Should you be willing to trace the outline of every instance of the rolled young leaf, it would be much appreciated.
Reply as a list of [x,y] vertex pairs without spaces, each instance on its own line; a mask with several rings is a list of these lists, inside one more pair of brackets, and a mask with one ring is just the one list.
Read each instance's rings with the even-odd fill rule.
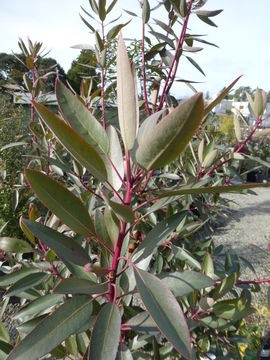
[[47,317],[36,326],[34,330],[19,343],[9,355],[7,359],[10,360],[35,360],[40,358],[52,350],[64,340],[73,334],[79,331],[85,323],[87,319],[89,319],[92,312],[92,299],[87,295],[78,295],[68,300],[51,315]]
[[134,267],[134,274],[138,291],[147,311],[153,319],[163,334],[171,343],[178,352],[188,359],[191,359],[191,341],[189,331],[185,317],[178,302],[170,290],[155,276],[149,273]]
[[202,93],[198,93],[193,96],[184,102],[166,116],[155,126],[150,134],[145,134],[140,144],[136,153],[136,158],[140,166],[141,166],[147,170],[160,168],[168,164],[177,158],[182,152],[188,144],[199,125],[203,117],[204,107]]
[[124,41],[121,32],[120,34],[118,43],[117,56],[117,91],[118,113],[120,129],[125,148],[129,150],[133,147],[137,133],[139,120],[139,116],[138,99],[136,87],[136,79],[135,72],[130,63]]
[[58,116],[48,109],[43,105],[38,103],[34,103],[35,108],[40,117],[42,118],[45,123],[55,135],[61,143],[79,163],[87,169],[91,173],[101,181],[105,181],[107,177],[106,170],[104,163],[101,157],[94,147],[87,142],[79,135]]
[[108,303],[104,306],[103,306],[98,316],[92,332],[90,347],[90,353],[88,359],[91,360],[110,360],[115,359],[117,352],[120,338],[121,316],[120,312],[117,305],[112,303]]
[[95,233],[93,222],[86,208],[80,200],[73,193],[69,191],[62,185],[44,173],[30,169],[26,169],[25,172],[26,178],[29,184],[41,202],[47,207],[60,219],[73,230],[78,233],[85,236]]

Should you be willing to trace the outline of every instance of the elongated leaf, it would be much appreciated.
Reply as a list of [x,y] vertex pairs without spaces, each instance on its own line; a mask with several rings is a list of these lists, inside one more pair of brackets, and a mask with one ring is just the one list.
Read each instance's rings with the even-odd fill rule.
[[49,311],[52,307],[62,302],[63,302],[64,298],[63,295],[48,294],[38,298],[22,308],[15,314],[13,318],[16,319],[22,319],[27,316],[37,314],[42,311],[47,310]]
[[197,16],[198,15],[199,15],[207,17],[213,17],[219,15],[223,10],[221,9],[219,10],[210,11],[208,10],[198,10],[195,12]]
[[131,207],[116,202],[111,200],[108,198],[105,199],[105,200],[117,217],[121,220],[131,223],[134,221],[134,215],[132,211]]
[[201,15],[198,15],[197,13],[198,18],[207,24],[214,27],[218,27],[217,26],[210,18],[209,20],[209,17]]
[[159,333],[159,331],[156,325],[156,324],[146,311],[142,311],[127,321],[126,325],[130,327],[136,332],[150,334],[154,334]]
[[157,325],[164,336],[168,339],[178,352],[188,359],[191,359],[191,342],[189,332],[184,314],[183,313],[179,304],[169,289],[155,276],[142,270],[134,268],[134,272],[138,291],[146,309]]
[[95,32],[95,28],[87,21],[80,15],[79,15],[81,19],[88,28],[93,32]]
[[82,295],[80,296],[75,296],[71,299],[67,301],[52,314],[39,323],[33,331],[20,342],[10,354],[7,359],[10,360],[35,360],[40,358],[52,350],[64,340],[81,329],[87,318],[89,318],[92,312],[92,300],[88,295]]
[[10,287],[6,293],[6,296],[12,296],[17,295],[24,291],[36,286],[42,282],[49,276],[49,274],[41,272],[37,273],[36,273],[28,275],[22,279],[18,280],[15,284]]
[[269,187],[270,186],[270,182],[268,183],[260,183],[258,184],[254,183],[234,185],[222,186],[203,187],[201,188],[184,188],[184,187],[181,189],[168,191],[157,193],[156,194],[160,198],[171,197],[169,196],[184,195],[188,194],[192,195],[208,193],[221,193],[236,192],[240,192],[244,190],[255,188],[265,187]]
[[138,100],[136,89],[136,78],[134,72],[131,67],[124,41],[121,32],[120,34],[118,43],[117,56],[117,90],[118,112],[119,121],[120,129],[124,144],[126,149],[130,150],[133,146],[137,134],[139,117]]
[[59,258],[69,261],[82,266],[91,261],[88,254],[75,240],[60,233],[48,227],[36,222],[24,219],[23,222],[32,233],[49,247],[55,251]]
[[108,289],[108,284],[99,284],[89,280],[77,278],[72,277],[64,280],[55,288],[55,293],[62,294],[99,294],[107,291]]
[[116,190],[119,190],[122,185],[122,181],[118,175],[119,174],[123,180],[124,174],[124,170],[123,157],[121,147],[117,133],[116,129],[112,126],[108,126],[107,130],[107,134],[109,139],[110,146],[109,147],[108,155],[112,162],[115,168],[115,170],[109,161],[108,159],[105,163],[107,172],[107,174],[108,182],[111,183]]
[[22,268],[22,269],[15,271],[14,271],[11,273],[4,275],[0,277],[0,286],[6,286],[12,284],[25,277],[28,275],[41,271],[39,269],[35,268]]
[[55,135],[62,144],[78,162],[101,181],[106,181],[106,169],[103,160],[93,146],[87,142],[71,128],[71,127],[64,123],[64,121],[51,111],[41,104],[35,103],[35,108],[40,116],[46,124]]
[[128,24],[129,24],[131,20],[129,20],[129,21],[123,24],[120,24],[116,25],[112,28],[111,28],[107,34],[107,39],[110,40],[114,39],[116,37],[123,27],[124,27]]
[[216,283],[212,279],[198,272],[192,271],[185,271],[183,272],[179,272],[165,273],[160,275],[159,277],[165,285],[169,287],[176,297],[181,296],[187,295],[195,290],[206,288],[214,285]]
[[178,227],[180,223],[185,221],[186,212],[182,213],[175,214],[168,218],[163,220],[159,223],[148,233],[143,242],[137,247],[136,251],[132,257],[132,261],[140,267],[139,263],[144,260],[148,258],[148,262],[150,262],[151,257],[153,253],[161,243],[165,241],[170,234]]
[[95,228],[97,236],[111,248],[112,248],[112,243],[107,231],[106,228],[104,217],[104,216],[100,210],[98,209],[96,209],[94,218]]
[[95,324],[93,329],[90,346],[90,351],[89,360],[110,360],[115,359],[117,352],[120,338],[121,316],[120,312],[117,305],[112,303],[108,303],[104,306],[103,306],[98,316]]
[[2,340],[8,342],[10,341],[10,338],[7,330],[4,325],[2,321],[0,321],[0,340]]
[[87,236],[90,234],[95,232],[93,223],[86,208],[78,198],[73,193],[69,191],[62,185],[48,176],[40,172],[26,168],[25,173],[26,177],[29,184],[42,203],[47,207],[59,218],[73,230],[82,235]]
[[205,76],[205,74],[201,67],[199,65],[195,60],[188,56],[186,56],[186,57],[191,64],[200,72]]
[[10,143],[4,146],[0,149],[0,151],[3,151],[10,148],[14,147],[27,145],[27,143],[25,142],[13,142],[15,143]]
[[245,304],[245,299],[231,299],[227,300],[223,300],[216,303],[213,307],[213,311],[216,316],[227,320],[237,321],[246,317],[247,316],[252,314],[252,313],[256,310],[251,307]]
[[147,170],[154,169],[167,165],[179,156],[183,151],[191,139],[194,133],[198,127],[203,117],[203,102],[202,93],[197,93],[189,99],[185,101],[179,106],[161,120],[154,128],[150,136],[146,137],[144,136],[141,143],[138,148],[136,155],[137,160],[140,165]]
[[133,360],[133,357],[131,352],[127,346],[121,342],[119,345],[119,346],[116,358],[115,360]]
[[175,256],[178,259],[185,262],[185,263],[189,265],[193,268],[199,270],[201,270],[201,266],[199,262],[186,250],[182,248],[172,245],[172,249]]
[[104,21],[106,17],[106,7],[105,9],[106,4],[106,0],[99,0],[98,5],[98,9],[99,17],[101,21]]
[[62,113],[66,121],[70,124],[72,128],[88,142],[95,147],[96,150],[100,153],[107,153],[109,149],[109,140],[107,135],[105,131],[102,126],[91,113],[84,105],[77,96],[72,93],[61,81],[57,80],[56,83],[56,94],[58,103]]
[[204,110],[205,117],[217,104],[219,104],[221,102],[230,91],[236,83],[242,76],[240,76],[234,80],[230,85],[221,92],[215,100],[213,100],[209,105],[208,104]]
[[0,237],[0,248],[1,250],[6,252],[21,253],[28,253],[33,252],[34,249],[30,246],[30,244],[23,240],[9,237]]
[[150,6],[148,0],[143,0],[142,17],[144,24],[147,24],[150,18]]

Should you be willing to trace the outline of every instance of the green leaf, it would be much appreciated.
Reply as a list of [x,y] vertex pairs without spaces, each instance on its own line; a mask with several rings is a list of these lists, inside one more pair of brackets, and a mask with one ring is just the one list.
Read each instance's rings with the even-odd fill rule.
[[132,328],[134,332],[149,334],[154,334],[159,333],[159,331],[156,325],[156,324],[146,311],[142,311],[127,321],[126,325]]
[[95,211],[94,220],[96,232],[97,236],[105,243],[111,248],[112,248],[112,243],[107,231],[103,214],[99,209],[96,209]]
[[167,36],[161,33],[155,31],[151,31],[149,32],[159,40],[166,43],[167,44],[173,49],[175,48],[175,46],[174,41]]
[[[120,175],[123,180],[124,176],[124,168],[122,151],[119,139],[117,133],[116,129],[112,126],[111,125],[106,129],[110,144],[108,152],[108,156],[111,161],[110,163],[110,161],[106,159],[105,166],[106,164],[107,176],[108,182],[117,190],[121,189],[122,183],[122,182],[118,174]],[[112,165],[113,163],[114,167]]]
[[205,74],[203,70],[202,69],[195,60],[188,56],[186,56],[186,57],[191,64],[200,72],[205,76]]
[[220,284],[216,286],[209,296],[210,296],[215,300],[222,297],[232,289],[238,279],[240,275],[241,274],[236,272],[232,274],[228,276],[227,276],[223,279],[222,280]]
[[202,94],[198,93],[184,102],[161,120],[154,128],[150,137],[148,136],[144,136],[141,143],[138,148],[136,155],[137,160],[140,165],[147,170],[154,169],[167,165],[178,157],[182,153],[200,124],[203,116],[203,101]]
[[85,323],[87,318],[89,318],[92,312],[92,299],[87,296],[82,295],[80,296],[75,296],[71,299],[66,301],[61,307],[57,308],[53,314],[40,322],[33,331],[20,342],[10,354],[6,360],[35,360],[40,358],[52,350],[58,345],[62,343],[66,338],[80,330]]
[[33,190],[42,203],[47,207],[60,219],[73,230],[81,235],[88,236],[95,232],[93,223],[89,214],[86,208],[79,199],[73,193],[69,191],[61,184],[50,177],[40,172],[30,169],[25,170],[26,179]]
[[157,247],[167,239],[169,235],[170,235],[174,232],[181,222],[185,223],[186,213],[185,212],[175,214],[170,217],[163,220],[159,223],[149,232],[141,243],[140,243],[132,257],[132,261],[140,267],[139,263],[144,260],[148,260],[147,263],[149,263],[151,259],[153,253]]
[[217,98],[213,100],[210,104],[208,104],[204,110],[204,115],[206,116],[215,106],[221,102],[230,91],[236,83],[242,76],[237,77],[232,83],[219,94]]
[[60,233],[48,227],[36,222],[24,219],[23,222],[32,233],[49,247],[53,249],[57,253],[58,257],[82,266],[90,262],[90,259],[88,254],[75,240]]
[[99,284],[89,280],[77,278],[72,277],[72,278],[65,279],[55,288],[54,292],[60,294],[89,294],[91,295],[96,294],[100,294],[106,292],[108,289],[108,284]]
[[9,237],[0,237],[0,248],[2,251],[16,253],[29,253],[34,251],[34,250],[30,245],[30,244],[23,240],[18,239]]
[[35,108],[39,115],[50,129],[55,135],[62,144],[78,162],[101,181],[105,181],[107,175],[105,166],[103,160],[93,146],[88,143],[69,126],[59,117],[40,103],[34,103]]
[[63,295],[48,294],[38,298],[27,305],[23,307],[15,314],[13,318],[16,319],[22,319],[28,316],[34,315],[39,313],[45,310],[49,311],[53,307],[57,305],[62,302],[63,302],[64,298]]
[[201,266],[201,269],[202,273],[212,278],[214,277],[214,264],[211,255],[207,252],[204,257],[203,262]]
[[118,0],[112,0],[112,1],[108,8],[107,9],[107,14],[113,9]]
[[115,38],[124,26],[125,27],[128,23],[129,25],[130,21],[127,22],[123,24],[120,24],[116,25],[112,28],[111,28],[107,34],[107,40],[111,40]]
[[195,12],[197,16],[198,15],[208,17],[213,17],[219,15],[223,10],[221,9],[219,10],[210,11],[208,10],[198,10]]
[[176,297],[180,297],[191,293],[197,290],[213,286],[216,283],[212,279],[198,272],[192,271],[186,271],[182,272],[163,273],[159,277],[165,285],[169,287]]
[[226,320],[237,321],[244,318],[253,313],[256,310],[249,306],[244,303],[245,299],[228,299],[230,300],[225,300],[217,302],[213,307],[213,311],[216,316],[222,318]]
[[36,268],[22,268],[22,269],[15,271],[14,271],[11,273],[4,275],[0,277],[0,286],[7,286],[16,282],[21,279],[22,279],[31,274],[35,273],[40,272],[40,270]]
[[179,11],[180,9],[180,14],[183,18],[186,17],[187,13],[187,7],[186,0],[180,0],[180,7]]
[[150,6],[148,0],[143,0],[142,17],[144,24],[147,24],[150,18]]
[[135,65],[131,66],[128,55],[122,35],[120,34],[118,43],[117,56],[117,91],[118,113],[119,124],[122,137],[125,147],[125,149],[129,150],[133,147],[137,133],[139,121],[139,115],[138,98],[136,84],[136,76],[134,66]]
[[121,316],[120,312],[117,305],[112,303],[108,303],[104,306],[103,306],[98,316],[92,332],[90,348],[89,360],[110,360],[115,359],[117,352],[120,338]]
[[65,119],[77,133],[85,139],[89,143],[94,146],[96,151],[100,153],[108,153],[109,147],[109,140],[107,135],[101,124],[97,120],[78,98],[78,96],[73,94],[61,81],[57,80],[55,89],[58,103],[61,111]]
[[0,321],[0,340],[8,342],[10,341],[10,338],[7,330],[4,325],[2,321]]
[[13,346],[8,343],[4,341],[0,340],[0,360],[6,360],[6,358],[7,354],[8,354],[12,351],[13,347]]
[[134,219],[134,215],[132,210],[131,207],[128,206],[114,201],[108,198],[106,194],[104,193],[103,192],[105,202],[108,204],[117,217],[121,220],[129,223],[133,223]]
[[22,279],[18,280],[15,284],[10,287],[6,293],[6,296],[12,296],[17,295],[24,291],[36,286],[45,281],[46,277],[47,279],[49,275],[48,273],[39,272],[32,274],[28,275]]
[[98,11],[100,20],[103,21],[105,20],[106,16],[106,0],[99,0],[98,7]]
[[190,336],[185,317],[179,304],[169,289],[155,276],[142,270],[140,270],[134,267],[134,272],[138,291],[146,309],[157,325],[162,333],[180,354],[189,359],[191,358],[191,343]]
[[115,245],[117,241],[119,232],[119,221],[109,206],[106,206],[104,212],[104,219],[106,227],[107,232],[110,238],[113,245]]
[[119,345],[119,347],[116,358],[115,360],[133,360],[133,357],[131,352],[127,346],[122,342]]
[[93,32],[95,32],[95,28],[79,14],[79,15],[81,19],[88,28]]
[[227,326],[227,321],[223,319],[220,319],[215,316],[208,316],[201,319],[200,318],[200,322],[206,326],[207,328],[209,327],[215,329],[223,328]]
[[0,149],[0,151],[3,151],[10,148],[14,147],[27,145],[27,143],[25,142],[13,142],[15,143],[10,143],[4,146]]
[[175,256],[178,259],[185,262],[187,264],[191,266],[191,267],[200,271],[201,270],[201,266],[199,262],[192,256],[190,252],[189,252],[185,249],[172,245],[172,249]]

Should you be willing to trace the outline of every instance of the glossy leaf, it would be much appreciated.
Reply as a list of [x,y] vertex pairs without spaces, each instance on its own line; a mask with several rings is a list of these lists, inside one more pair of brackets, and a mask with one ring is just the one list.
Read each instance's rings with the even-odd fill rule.
[[227,300],[223,300],[216,303],[213,307],[213,311],[216,316],[226,320],[238,321],[239,320],[245,318],[245,317],[254,313],[255,309],[254,309],[248,305],[245,304],[245,299],[229,299]]
[[165,285],[169,287],[176,297],[184,296],[197,290],[213,286],[216,283],[212,279],[198,272],[192,271],[186,271],[182,272],[174,272],[161,274],[159,277]]
[[61,81],[57,80],[56,83],[56,94],[58,103],[61,111],[65,119],[77,133],[85,139],[89,143],[94,146],[96,150],[100,153],[107,153],[109,149],[109,140],[107,135],[101,124],[97,120],[78,98],[78,96],[74,95]]
[[156,194],[159,198],[163,198],[168,197],[180,195],[186,195],[188,194],[193,195],[209,193],[223,193],[236,192],[240,192],[244,190],[255,188],[265,187],[269,187],[270,183],[251,183],[247,184],[232,185],[224,186],[214,186],[210,187],[192,188],[188,188],[184,187],[181,189],[168,191],[157,193]]
[[23,222],[32,233],[49,247],[55,251],[59,258],[69,261],[82,266],[91,261],[88,254],[75,240],[60,233],[50,228],[39,223],[24,219]]
[[129,150],[133,147],[137,133],[138,128],[139,116],[138,101],[136,87],[136,77],[134,72],[131,67],[124,41],[121,33],[118,40],[117,58],[117,94],[118,110],[118,114],[120,129],[125,148]]
[[105,181],[107,176],[105,166],[103,160],[93,146],[87,142],[79,135],[59,117],[51,111],[41,104],[35,102],[35,108],[40,116],[46,124],[55,135],[62,144],[78,162],[101,181]]
[[198,127],[203,116],[203,100],[202,95],[200,92],[184,102],[161,120],[155,127],[152,132],[151,137],[143,137],[142,141],[137,150],[136,155],[137,160],[140,165],[147,170],[159,168],[168,164],[177,158],[183,151],[191,139],[194,133]]
[[99,294],[107,291],[108,289],[108,284],[99,284],[89,280],[77,278],[72,277],[72,278],[65,279],[56,287],[54,292],[60,294],[88,294],[92,295],[95,294]]
[[89,318],[92,312],[92,299],[85,295],[75,296],[71,299],[67,300],[61,307],[57,308],[53,314],[40,322],[33,331],[20,342],[10,354],[7,359],[10,360],[35,360],[40,358],[52,350],[64,340],[81,329],[87,318]]
[[[109,140],[110,145],[109,146],[108,155],[110,159],[114,166],[114,168],[108,159],[105,164],[106,166],[108,182],[117,190],[121,189],[122,183],[120,176],[123,180],[124,176],[124,168],[123,157],[120,142],[117,133],[116,129],[112,126],[108,126],[107,130],[107,133]],[[119,173],[120,177],[118,175]]]
[[147,311],[142,311],[127,321],[126,325],[132,328],[133,331],[140,333],[150,334],[154,334],[159,333],[159,329],[157,328],[156,324],[152,318],[150,316]]
[[42,203],[47,207],[59,218],[74,231],[82,235],[87,236],[90,234],[95,232],[93,223],[86,208],[78,198],[64,186],[50,177],[40,172],[30,169],[25,170],[26,179],[33,190]]
[[119,221],[109,206],[106,206],[105,208],[104,215],[104,219],[106,227],[107,232],[111,240],[112,244],[114,244],[115,245],[117,241],[119,232]]
[[18,270],[17,270],[5,275],[1,276],[0,279],[0,286],[7,286],[16,282],[19,280],[24,278],[29,275],[35,273],[40,272],[40,270],[36,268],[23,268]]
[[140,262],[147,259],[149,264],[153,253],[161,243],[165,241],[172,232],[178,227],[180,223],[185,221],[186,212],[182,213],[175,214],[170,217],[163,220],[154,227],[146,236],[143,242],[140,243],[132,257],[132,261],[140,268]]
[[138,291],[146,309],[153,319],[165,337],[168,339],[178,352],[188,359],[191,359],[191,342],[189,332],[184,314],[183,313],[179,304],[169,289],[155,276],[145,271],[134,268],[134,272]]
[[178,259],[185,262],[185,263],[189,265],[193,268],[199,270],[201,270],[201,266],[199,262],[194,258],[190,252],[183,248],[177,247],[173,245],[172,244],[172,249],[175,256]]
[[0,237],[0,250],[7,252],[18,253],[29,253],[34,251],[34,250],[30,245],[30,244],[23,240],[9,237]]
[[15,284],[10,287],[6,293],[6,296],[11,296],[18,295],[22,292],[36,286],[45,281],[46,278],[48,278],[49,274],[41,272],[40,272],[28,275],[22,279],[18,280]]
[[131,223],[134,221],[134,215],[132,210],[131,207],[128,206],[114,201],[104,196],[105,201],[110,207],[115,214],[120,220]]
[[112,303],[108,303],[103,306],[98,316],[93,328],[90,346],[89,360],[110,360],[115,359],[117,352],[120,338],[121,316],[120,312],[117,305]]

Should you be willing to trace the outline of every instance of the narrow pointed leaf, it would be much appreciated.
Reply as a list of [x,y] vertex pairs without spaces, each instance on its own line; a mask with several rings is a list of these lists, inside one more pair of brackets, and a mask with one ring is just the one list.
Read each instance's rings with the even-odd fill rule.
[[237,185],[219,186],[205,187],[197,188],[186,188],[175,190],[168,191],[157,193],[156,194],[160,198],[175,196],[180,195],[188,195],[186,194],[194,195],[208,193],[221,193],[236,192],[240,192],[244,190],[255,188],[266,187],[270,187],[270,183],[259,183],[257,184],[252,183],[248,184],[241,184]]
[[28,253],[33,252],[34,249],[32,248],[30,244],[23,240],[15,238],[7,237],[0,237],[0,250],[7,252],[18,253]]
[[79,99],[79,98],[70,91],[61,81],[57,80],[56,83],[56,94],[58,103],[61,111],[66,121],[70,124],[72,128],[88,142],[95,147],[96,150],[101,153],[107,153],[109,149],[109,140],[107,135],[101,124],[97,120]]
[[25,278],[28,275],[39,272],[39,269],[35,268],[22,268],[22,269],[15,271],[14,271],[11,273],[4,275],[0,277],[0,286],[7,286],[16,282],[21,279]]
[[40,116],[46,124],[55,135],[62,144],[78,162],[101,181],[106,181],[106,169],[103,160],[93,146],[88,143],[69,126],[65,124],[63,120],[51,111],[41,104],[35,103],[35,108]]
[[24,219],[23,222],[32,233],[49,247],[55,251],[59,258],[69,261],[82,266],[91,261],[88,254],[75,240],[60,233],[48,227],[36,222]]
[[120,312],[117,305],[112,303],[108,303],[104,306],[103,306],[98,316],[95,324],[93,330],[91,339],[90,348],[89,360],[111,360],[115,359],[117,352],[120,338],[121,316]]
[[105,9],[106,4],[106,0],[99,0],[98,5],[98,9],[99,17],[101,21],[104,21],[106,17],[106,7]]
[[178,302],[170,290],[155,276],[145,271],[134,268],[134,272],[138,291],[146,309],[157,325],[162,333],[175,348],[178,352],[188,359],[191,359],[191,341],[185,317]]
[[107,39],[110,40],[114,39],[116,37],[123,27],[127,26],[126,25],[130,23],[130,21],[127,22],[123,24],[120,24],[116,25],[112,28],[111,28],[107,34]]
[[40,358],[52,350],[63,341],[71,335],[79,331],[85,323],[87,319],[89,319],[92,312],[92,299],[87,296],[82,295],[80,296],[75,296],[71,299],[67,301],[50,316],[47,317],[39,323],[34,330],[19,343],[9,355],[7,359],[10,360],[35,360]]
[[79,199],[73,193],[69,191],[62,185],[48,176],[40,172],[26,168],[25,173],[26,177],[29,184],[42,203],[47,207],[59,218],[72,229],[78,233],[85,236],[89,236],[89,234],[94,233],[94,225],[86,208]]
[[87,21],[80,15],[79,15],[81,19],[88,28],[93,32],[95,32],[95,28]]
[[117,133],[116,129],[112,126],[108,126],[107,131],[106,129],[109,140],[110,145],[109,148],[108,155],[110,159],[114,166],[114,168],[108,159],[105,163],[107,172],[107,174],[108,182],[117,190],[119,190],[122,185],[122,181],[118,175],[119,174],[123,180],[124,176],[124,170],[123,157],[121,147]]
[[17,295],[24,291],[36,286],[42,282],[46,281],[45,280],[49,275],[49,274],[41,272],[31,274],[22,279],[18,280],[15,284],[10,287],[6,293],[6,296],[12,296]]
[[118,203],[107,198],[106,200],[105,200],[117,217],[121,220],[131,223],[134,221],[134,215],[132,211],[131,207]]
[[108,284],[99,284],[94,282],[90,280],[76,278],[72,277],[72,278],[65,279],[56,287],[54,292],[58,294],[91,294],[91,295],[95,294],[99,294],[107,291],[108,289]]
[[112,243],[108,233],[106,229],[106,227],[103,213],[98,209],[95,210],[94,220],[95,228],[97,236],[105,243],[111,248],[112,247]]
[[136,155],[137,160],[140,165],[147,170],[154,169],[167,165],[178,157],[183,151],[192,138],[202,119],[203,115],[203,101],[202,94],[198,93],[184,102],[161,120],[154,128],[150,136],[144,136],[137,150]]
[[147,24],[150,18],[150,6],[148,0],[143,0],[142,17],[144,24]]
[[186,56],[186,57],[191,64],[200,72],[205,76],[205,74],[201,67],[199,65],[195,60],[188,56]]
[[141,242],[133,256],[132,259],[133,262],[138,265],[142,261],[149,258],[149,262],[153,253],[161,243],[165,241],[168,237],[179,225],[186,217],[186,213],[181,213],[175,214],[168,218],[163,220],[159,223],[148,233],[143,242]]
[[217,26],[210,18],[209,20],[209,17],[201,15],[198,15],[197,13],[198,18],[207,24],[214,27],[218,27]]
[[241,77],[240,75],[239,77],[234,80],[231,84],[220,93],[216,99],[212,101],[209,105],[207,105],[204,111],[204,114],[207,115],[215,106],[221,102],[230,91],[236,83]]
[[117,58],[117,90],[118,112],[119,121],[120,129],[124,144],[126,149],[130,149],[133,147],[135,139],[137,134],[139,115],[138,103],[136,89],[136,79],[132,70],[123,38],[121,33],[118,40]]

